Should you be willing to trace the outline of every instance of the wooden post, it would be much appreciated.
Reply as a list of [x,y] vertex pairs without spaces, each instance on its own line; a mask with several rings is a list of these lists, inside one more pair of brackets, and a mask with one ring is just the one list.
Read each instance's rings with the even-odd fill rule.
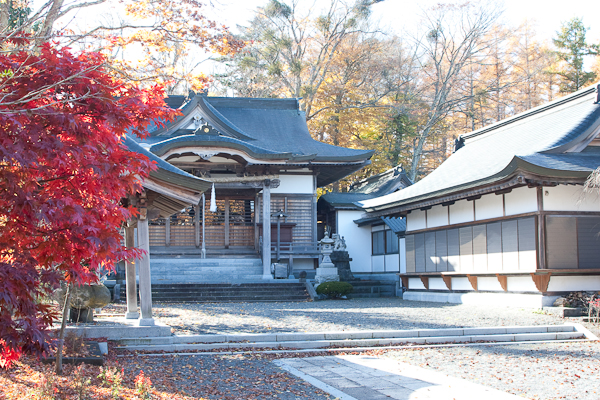
[[203,192],[202,197],[202,241],[201,254],[201,258],[204,259],[206,258],[206,253],[205,234],[205,220],[206,222],[205,215],[205,211],[206,207],[205,200],[205,195]]
[[546,232],[545,213],[543,209],[543,187],[537,187],[538,217],[537,215],[538,223],[537,229],[538,237],[537,241],[538,247],[538,269],[547,269],[546,260]]
[[225,239],[224,237],[225,248],[228,249],[230,244],[230,239],[229,235],[230,233],[229,214],[230,208],[229,199],[225,199],[224,222],[224,231]]
[[200,222],[199,224],[200,218],[200,213],[199,206],[194,206],[195,213],[194,214],[194,221],[195,241],[195,245],[197,248],[200,247],[201,242],[200,241]]
[[280,220],[281,219],[278,215],[277,220],[277,250],[276,248],[277,254],[277,261],[279,264],[280,260],[280,255],[281,239]]
[[170,217],[169,215],[166,219],[165,224],[165,244],[166,246],[170,246],[171,241],[170,238]]
[[258,228],[259,220],[259,208],[260,210],[259,202],[259,198],[258,194],[255,194],[254,206],[254,219],[253,223],[254,223],[254,241],[255,245],[254,248],[259,251],[259,226]]
[[138,232],[138,247],[146,252],[139,261],[139,285],[140,297],[141,319],[138,321],[140,326],[154,326],[154,320],[152,317],[152,303],[151,280],[150,266],[149,245],[149,233],[147,216],[147,212],[146,208],[140,208],[140,213],[137,226]]
[[[138,319],[139,317],[137,298],[136,266],[133,260],[125,260],[126,276],[126,290],[127,306],[126,319]],[[125,244],[128,249],[134,248],[134,231],[135,227],[129,226],[125,228]]]
[[265,178],[263,186],[263,242],[262,246],[263,260],[263,279],[273,279],[271,272],[271,230],[270,213],[271,215],[270,207],[271,203],[270,194],[270,180]]

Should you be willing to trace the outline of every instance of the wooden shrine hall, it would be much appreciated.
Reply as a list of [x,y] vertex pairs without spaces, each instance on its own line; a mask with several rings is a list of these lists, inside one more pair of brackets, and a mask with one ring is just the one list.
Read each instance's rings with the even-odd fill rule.
[[[196,202],[192,201],[176,210],[163,196],[154,200],[173,211],[149,215],[149,251],[152,258],[152,283],[251,280],[272,278],[271,265],[277,254],[288,264],[290,274],[306,271],[310,274],[318,260],[316,194],[317,188],[334,182],[368,165],[373,152],[333,146],[315,140],[311,137],[297,99],[226,98],[195,95],[191,97],[172,96],[165,100],[169,106],[180,111],[180,116],[163,126],[149,129],[149,136],[136,144],[170,166],[209,184]],[[277,250],[277,224],[280,232],[279,254]],[[181,178],[173,175],[171,183],[180,184]]]

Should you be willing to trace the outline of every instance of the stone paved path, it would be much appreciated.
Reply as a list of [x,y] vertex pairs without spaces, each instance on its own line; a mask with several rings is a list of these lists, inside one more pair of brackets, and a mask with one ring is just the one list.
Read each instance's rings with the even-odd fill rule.
[[393,360],[378,357],[363,355],[334,356],[285,359],[273,361],[278,365],[289,372],[308,381],[315,386],[335,396],[341,400],[381,400],[386,399],[409,400],[506,400],[523,399],[523,397],[510,394],[440,373]]

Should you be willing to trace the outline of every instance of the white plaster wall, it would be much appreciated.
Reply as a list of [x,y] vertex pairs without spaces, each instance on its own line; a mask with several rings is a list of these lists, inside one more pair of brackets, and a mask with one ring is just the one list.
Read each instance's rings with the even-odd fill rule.
[[399,272],[399,254],[388,254],[390,255],[385,255],[385,271],[388,272]]
[[386,226],[387,225],[379,225],[375,226],[372,226],[371,228],[372,232],[375,232],[385,230]]
[[455,224],[474,221],[473,202],[465,200],[461,200],[449,206],[449,216],[450,224]]
[[406,273],[406,251],[405,238],[401,238],[399,242],[399,257],[400,269],[400,273]]
[[409,278],[408,286],[410,290],[426,289],[422,282],[420,278]]
[[480,220],[502,217],[503,215],[503,195],[488,194],[483,196],[479,199],[475,201],[475,219],[479,221]]
[[337,231],[340,235],[344,236],[349,254],[352,259],[350,263],[351,271],[356,272],[371,272],[371,255],[372,251],[371,246],[372,242],[371,237],[371,228],[368,226],[362,227],[358,227],[353,221],[360,218],[363,213],[362,211],[337,211]]
[[572,186],[560,185],[555,187],[543,187],[543,208],[547,211],[591,211],[596,212],[600,211],[600,200],[597,194],[587,193],[584,196],[582,186]]
[[507,290],[510,292],[538,292],[538,291],[530,275],[526,276],[511,276],[507,277]]
[[472,291],[474,289],[473,288],[468,280],[468,278],[464,277],[453,277],[452,280],[452,290],[468,290]]
[[448,217],[448,207],[446,206],[439,205],[433,207],[427,211],[427,227],[430,228],[448,225],[449,220]]
[[280,183],[279,187],[271,189],[271,193],[290,194],[314,194],[316,190],[314,186],[313,175],[279,175]]
[[407,215],[407,231],[411,231],[418,230],[426,228],[426,212],[419,210],[414,210]]
[[478,290],[483,291],[503,291],[502,287],[501,286],[496,277],[478,277]]
[[448,289],[444,282],[442,278],[430,278],[429,281],[429,289],[432,290],[443,290],[448,291]]
[[551,276],[548,287],[548,292],[559,291],[600,291],[600,276]]
[[385,272],[385,256],[383,255],[376,255],[378,256],[373,256],[371,257],[372,265],[372,272]]
[[505,272],[519,272],[519,254],[518,250],[513,252],[503,252],[502,255],[503,264],[502,271]]
[[525,251],[519,251],[519,271],[523,271],[534,272],[537,268],[537,255],[535,250],[529,250]]
[[505,202],[505,211],[507,216],[537,211],[537,195],[536,188],[520,187],[513,190],[509,193],[504,194]]

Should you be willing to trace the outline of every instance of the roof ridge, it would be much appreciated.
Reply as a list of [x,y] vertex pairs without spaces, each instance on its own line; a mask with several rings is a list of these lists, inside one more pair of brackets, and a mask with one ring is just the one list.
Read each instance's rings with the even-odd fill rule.
[[[243,108],[247,105],[255,105],[250,103],[256,103],[259,105],[267,105],[272,106],[276,104],[281,105],[286,105],[285,109],[300,111],[299,102],[300,98],[267,98],[245,97],[232,97],[210,96],[203,97],[209,101],[215,100],[218,102],[230,102],[229,106]],[[245,102],[250,104],[239,104]],[[276,107],[267,107],[270,108],[278,108]]]
[[543,104],[513,116],[497,122],[469,133],[459,135],[459,140],[466,140],[492,132],[498,129],[530,117],[534,115],[542,113],[546,111],[563,105],[588,95],[597,91],[597,87],[600,85],[593,85],[579,91],[560,98],[549,103]]

